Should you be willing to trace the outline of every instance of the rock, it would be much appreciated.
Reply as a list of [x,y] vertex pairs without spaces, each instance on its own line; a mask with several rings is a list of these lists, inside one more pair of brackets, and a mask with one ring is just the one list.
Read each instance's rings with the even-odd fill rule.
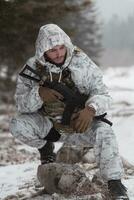
[[94,169],[98,169],[97,163],[82,163],[82,167],[86,170],[89,170],[87,171]]
[[133,165],[129,162],[123,157],[121,157],[123,164],[124,168],[129,169],[130,169],[134,170],[134,165]]
[[77,196],[71,196],[65,197],[57,194],[53,194],[52,197],[53,200],[104,200],[102,195],[100,194],[102,193],[96,193],[98,194],[88,195],[84,195],[75,197]]
[[62,146],[62,148],[58,151],[56,161],[56,163],[51,163],[43,165],[40,165],[38,168],[37,175],[38,179],[42,186],[44,186],[45,190],[48,194],[51,194],[54,200],[62,200],[66,199],[71,200],[76,200],[76,196],[78,200],[99,200],[103,199],[104,200],[108,200],[107,191],[107,187],[105,187],[104,183],[100,177],[98,175],[98,169],[96,164],[95,161],[94,153],[92,148],[82,147],[84,148],[73,146]]
[[127,175],[133,175],[134,174],[134,170],[133,169],[129,169],[126,171]]
[[50,196],[46,195],[39,196],[35,198],[31,198],[28,200],[45,200],[43,199],[48,200],[109,200],[108,198],[106,199],[107,198],[104,199],[102,195],[100,194],[102,193],[98,193],[90,195],[75,196],[73,195],[68,196],[64,197],[66,196],[59,194],[55,193]]
[[10,195],[5,198],[3,199],[6,200],[17,200],[18,199],[17,195]]
[[95,163],[95,157],[93,148],[92,148],[90,149],[89,149],[87,153],[83,156],[82,161],[85,163],[89,163],[90,164]]
[[[102,187],[103,183],[101,185],[100,182],[96,185],[96,181],[91,181],[86,175],[86,174],[85,170],[81,168],[78,164],[74,164],[52,163],[48,163],[50,164],[40,165],[38,168],[37,175],[40,182],[45,189],[48,194],[50,194],[59,193],[56,195],[64,194],[64,196],[73,195],[75,196],[75,200],[77,195],[79,197],[77,198],[82,200],[87,198],[88,195],[88,199],[92,199],[100,200],[105,198],[100,197],[103,186]],[[100,192],[99,197],[95,196]],[[73,200],[72,196],[69,200],[72,198]],[[61,198],[62,200],[65,198]]]
[[[60,162],[65,163],[72,164],[80,162],[83,162],[83,156],[89,151],[90,147],[84,147],[68,146],[62,146],[62,147],[57,153],[56,162]],[[87,157],[85,157],[84,160],[87,160]]]
[[83,177],[85,177],[85,173],[84,172],[79,166],[75,165],[66,164],[56,163],[51,163],[49,164],[41,165],[38,167],[37,176],[40,182],[45,188],[45,189],[49,194],[58,193],[71,193],[76,189],[78,182]]

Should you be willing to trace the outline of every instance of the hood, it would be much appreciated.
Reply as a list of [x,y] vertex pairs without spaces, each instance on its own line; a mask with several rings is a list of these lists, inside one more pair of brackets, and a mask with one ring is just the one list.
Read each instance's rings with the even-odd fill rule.
[[54,24],[48,24],[46,25],[45,25],[40,28],[38,36],[36,42],[36,50],[35,57],[40,63],[44,65],[46,62],[44,57],[44,53],[49,50],[53,48],[54,46],[59,45],[65,45],[67,49],[67,56],[64,65],[65,68],[68,65],[71,60],[74,49],[74,47],[69,36],[64,32],[61,28]]

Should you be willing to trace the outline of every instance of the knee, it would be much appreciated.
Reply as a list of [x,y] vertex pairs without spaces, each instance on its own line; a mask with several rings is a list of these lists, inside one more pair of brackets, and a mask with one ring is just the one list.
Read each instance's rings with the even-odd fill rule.
[[25,134],[26,130],[26,126],[24,124],[23,120],[19,119],[21,118],[13,117],[15,118],[12,118],[9,125],[9,129],[12,135],[17,138],[19,137],[19,135]]

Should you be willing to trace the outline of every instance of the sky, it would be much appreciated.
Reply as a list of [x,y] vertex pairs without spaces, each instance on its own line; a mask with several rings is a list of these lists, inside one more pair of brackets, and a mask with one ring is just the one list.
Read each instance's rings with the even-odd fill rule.
[[134,13],[134,0],[93,0],[95,1],[101,15],[104,20],[107,21],[112,17],[112,15],[116,14],[120,17],[125,20],[128,16],[129,15],[132,13]]

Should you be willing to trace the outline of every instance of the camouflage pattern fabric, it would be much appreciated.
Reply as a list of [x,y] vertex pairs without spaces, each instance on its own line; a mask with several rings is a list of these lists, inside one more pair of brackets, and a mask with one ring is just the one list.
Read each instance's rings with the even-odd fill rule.
[[[55,128],[61,133],[68,133],[66,134],[72,133],[74,132],[72,128],[70,126],[66,126],[61,124],[63,113],[65,108],[65,104],[63,102],[59,101],[55,102],[49,103],[44,103],[41,109],[42,113],[43,114],[49,118],[53,123]],[[64,84],[75,92],[76,89],[73,81],[71,79],[70,72],[67,68],[67,70],[63,70],[61,80],[62,84]],[[39,63],[37,62],[36,66],[38,73],[42,79],[42,81],[45,75],[45,81],[49,81],[50,79],[49,72],[48,74],[47,68],[46,68]],[[52,73],[53,81],[54,81],[58,82],[59,76],[57,73]]]
[[[106,180],[115,179],[119,179],[122,177],[124,170],[123,172],[122,162],[119,155],[117,142],[115,136],[111,127],[107,124],[103,122],[94,121],[91,127],[84,133],[63,134],[60,140],[62,143],[63,141],[65,146],[76,146],[81,148],[86,147],[94,147],[94,151],[97,164],[100,169],[101,176]],[[33,147],[40,148],[46,143],[43,139],[46,135],[52,125],[51,121],[43,115],[40,113],[33,113],[31,114],[22,114],[17,116],[13,118],[11,123],[10,125],[10,129],[13,135],[22,142]]]
[[[35,70],[37,61],[43,66],[47,68],[49,74],[55,73],[61,78],[64,69],[67,68],[70,70],[72,80],[80,93],[90,96],[86,102],[85,105],[92,106],[96,109],[96,115],[101,115],[107,111],[111,103],[111,98],[105,85],[103,81],[102,73],[99,67],[97,67],[87,55],[82,51],[75,52],[76,48],[72,43],[70,39],[64,31],[60,29],[57,25],[52,24],[48,24],[40,28],[39,34],[37,38],[36,45],[36,51],[35,56],[31,58],[25,63]],[[13,136],[17,138],[24,143],[33,147],[39,148],[43,147],[46,142],[44,138],[48,133],[53,125],[51,119],[43,115],[40,110],[44,103],[41,99],[38,92],[39,88],[39,84],[33,81],[20,76],[18,76],[15,97],[17,113],[12,119],[10,123],[10,130]],[[92,125],[85,133],[81,134],[75,134],[77,133],[66,135],[62,134],[61,141],[65,142],[68,145],[93,145],[97,163],[100,168],[101,175],[107,180],[112,179],[120,179],[123,172],[122,164],[119,155],[118,148],[115,137],[113,131],[109,125],[103,122],[94,121]],[[64,45],[66,46],[67,50],[67,54],[66,59],[64,63],[60,68],[53,64],[46,61],[43,55],[48,50],[52,48],[56,45]],[[31,76],[37,76],[28,71],[27,70],[27,74]]]

